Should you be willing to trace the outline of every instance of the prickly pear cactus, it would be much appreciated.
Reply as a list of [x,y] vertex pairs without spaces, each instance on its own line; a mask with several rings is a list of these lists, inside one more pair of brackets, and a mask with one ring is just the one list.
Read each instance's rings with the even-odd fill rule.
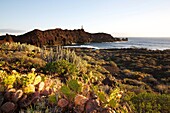
[[64,95],[69,96],[69,95],[71,92],[70,88],[65,85],[63,85],[60,90]]
[[33,83],[36,76],[36,74],[32,73],[27,74],[29,75],[22,75],[21,79],[21,83],[23,86],[27,86]]
[[69,81],[68,82],[68,87],[72,90],[76,92],[80,91],[81,89],[80,83],[79,85],[77,80],[71,80]]
[[3,81],[4,81],[4,85],[8,87],[6,88],[13,88],[13,85],[16,80],[16,77],[13,75],[8,75],[10,76],[6,76]]
[[36,76],[34,80],[33,85],[36,85],[41,82],[42,79],[41,76]]
[[60,90],[67,98],[72,99],[74,98],[76,94],[74,94],[76,93],[71,90],[70,89],[68,86],[64,85],[63,85]]
[[35,86],[31,84],[29,85],[28,86],[23,88],[24,93],[34,93],[35,91]]
[[54,94],[52,94],[48,96],[48,101],[52,104],[57,103],[57,96]]

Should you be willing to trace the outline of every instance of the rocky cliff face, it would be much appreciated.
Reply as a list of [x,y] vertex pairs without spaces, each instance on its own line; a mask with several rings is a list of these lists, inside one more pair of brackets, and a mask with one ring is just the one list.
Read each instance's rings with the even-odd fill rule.
[[0,43],[9,42],[13,42],[11,41],[36,45],[36,46],[49,45],[69,45],[75,43],[81,43],[98,42],[107,42],[122,41],[126,41],[123,39],[115,38],[110,35],[111,34],[101,33],[97,33],[93,34],[86,32],[82,29],[74,30],[69,30],[55,29],[43,31],[36,29],[34,30],[29,32],[22,35],[16,36],[12,35],[0,36]]

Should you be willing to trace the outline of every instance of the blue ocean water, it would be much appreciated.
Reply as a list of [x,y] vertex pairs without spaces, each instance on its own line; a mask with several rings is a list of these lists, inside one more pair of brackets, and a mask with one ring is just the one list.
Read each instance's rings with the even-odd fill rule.
[[[137,38],[132,37],[134,38],[127,38],[129,39],[128,41],[116,42],[110,42],[96,43],[92,43],[80,45],[75,45],[71,47],[75,47],[90,48],[101,49],[111,49],[115,48],[113,49],[128,48],[145,48],[153,50],[163,50],[170,49],[170,38],[143,38],[135,37]],[[69,47],[71,46],[66,46]]]

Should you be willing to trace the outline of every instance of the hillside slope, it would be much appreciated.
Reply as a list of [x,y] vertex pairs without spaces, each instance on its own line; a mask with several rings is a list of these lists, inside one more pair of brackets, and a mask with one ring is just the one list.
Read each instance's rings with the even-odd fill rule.
[[127,39],[123,39],[117,38],[112,37],[110,34],[102,33],[89,33],[84,31],[84,29],[70,30],[63,30],[59,28],[55,29],[54,29],[42,31],[37,29],[35,29],[32,31],[26,33],[22,35],[17,36],[11,35],[0,36],[0,44],[6,42],[13,42],[11,41],[25,43],[34,45],[38,46],[47,45],[69,45],[75,43],[81,43],[98,42],[106,42],[123,41],[127,41]]

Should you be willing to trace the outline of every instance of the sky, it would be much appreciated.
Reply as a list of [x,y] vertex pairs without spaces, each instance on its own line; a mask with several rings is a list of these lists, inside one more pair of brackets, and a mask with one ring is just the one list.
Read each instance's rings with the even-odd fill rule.
[[16,35],[23,34],[30,31],[34,29],[38,29],[43,30],[59,28],[64,29],[69,29],[71,30],[76,29],[80,29],[83,25],[84,30],[88,32],[93,33],[102,32],[111,34],[112,36],[121,37],[170,37],[170,0],[0,0],[0,35],[3,35],[7,33]]

